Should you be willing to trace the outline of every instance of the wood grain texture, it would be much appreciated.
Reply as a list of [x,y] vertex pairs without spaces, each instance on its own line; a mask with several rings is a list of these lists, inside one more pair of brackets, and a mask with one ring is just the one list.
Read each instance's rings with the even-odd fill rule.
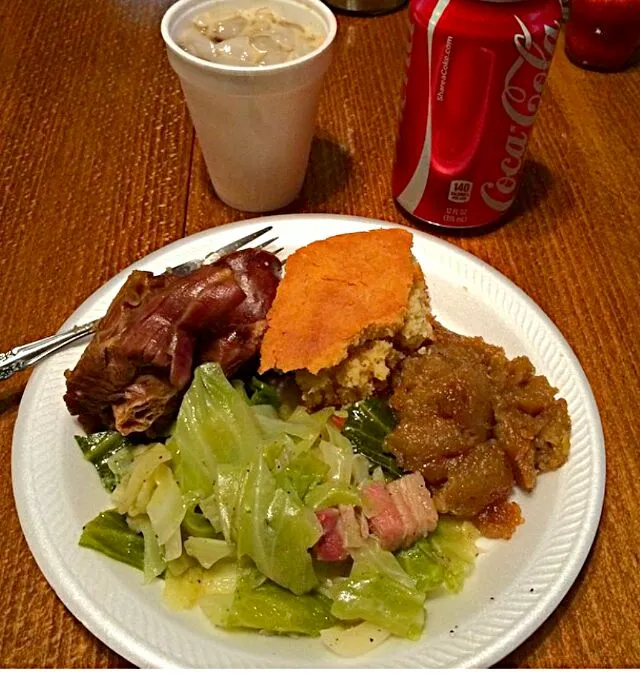
[[[219,203],[210,186],[176,80],[168,67],[158,27],[169,0],[82,2],[78,0],[0,2],[0,351],[54,331],[80,302],[122,267],[184,234],[248,217]],[[640,636],[637,603],[640,593],[640,511],[638,504],[640,428],[636,410],[640,395],[640,146],[640,68],[606,75],[581,71],[567,61],[560,44],[531,143],[523,187],[514,216],[507,224],[486,234],[458,237],[437,233],[501,270],[539,303],[566,336],[587,372],[601,412],[607,446],[607,495],[597,542],[577,582],[552,617],[502,664],[507,666],[640,666]],[[340,17],[335,57],[321,101],[308,175],[301,197],[284,211],[343,213],[407,223],[390,196],[390,181],[405,55],[406,11],[378,18]],[[33,561],[20,530],[10,486],[9,463],[12,431],[26,373],[0,385],[0,506],[4,521],[0,566],[0,666],[110,667],[128,664],[87,632],[55,596]]]

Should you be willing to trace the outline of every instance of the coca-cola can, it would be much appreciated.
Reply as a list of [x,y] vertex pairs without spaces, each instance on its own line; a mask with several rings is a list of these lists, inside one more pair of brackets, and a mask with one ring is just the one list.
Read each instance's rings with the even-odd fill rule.
[[559,32],[562,12],[559,0],[488,1],[484,0],[410,0],[411,35],[402,113],[393,176],[393,195],[404,209],[417,218],[438,226],[461,228],[483,227],[505,217],[515,199],[528,143]]

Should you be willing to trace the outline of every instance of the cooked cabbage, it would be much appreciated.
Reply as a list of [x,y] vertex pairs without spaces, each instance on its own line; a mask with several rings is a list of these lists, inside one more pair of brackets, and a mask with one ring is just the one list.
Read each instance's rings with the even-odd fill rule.
[[322,630],[320,634],[323,644],[332,651],[342,657],[354,657],[362,655],[376,648],[386,640],[392,633],[369,622],[362,622],[351,627],[343,624]]
[[187,554],[196,559],[203,568],[208,569],[220,560],[227,557],[233,553],[233,549],[226,541],[217,539],[201,537],[188,537],[184,543],[184,548]]
[[333,625],[336,621],[330,612],[330,601],[322,596],[315,594],[296,595],[265,579],[253,568],[243,568],[240,572],[234,592],[226,596],[205,594],[200,598],[200,605],[206,615],[215,625],[227,628],[249,628],[279,633],[313,635],[319,635],[320,631]]
[[84,547],[93,549],[113,559],[135,567],[144,571],[145,544],[142,536],[129,528],[125,517],[114,510],[109,510],[101,513],[95,518],[84,526],[78,543]]
[[457,593],[462,589],[465,579],[473,570],[478,552],[475,542],[481,533],[469,522],[441,516],[435,531],[428,537],[420,540],[410,548],[397,553],[396,557],[403,569],[415,580],[417,588],[428,593],[434,591],[442,586],[450,592]]
[[228,381],[219,365],[215,363],[206,363],[196,369],[193,381],[182,402],[173,433],[167,444],[173,454],[176,476],[183,493],[193,492],[204,498],[213,493],[218,464],[239,463],[244,464],[254,459],[263,443],[264,439],[253,410],[242,396]]
[[322,530],[313,512],[303,504],[292,486],[288,488],[279,485],[263,459],[259,457],[252,465],[247,465],[244,471],[246,477],[238,478],[237,493],[232,496],[235,506],[228,510],[233,513],[232,537],[235,536],[238,557],[246,555],[253,561],[260,572],[270,579],[297,594],[303,594],[314,588],[317,584],[309,549],[319,540]]
[[421,636],[426,618],[426,613],[424,608],[425,594],[417,589],[414,580],[404,572],[391,553],[382,550],[373,541],[364,546],[353,550],[354,564],[349,578],[336,582],[333,594],[332,614],[341,619],[350,621],[359,620],[367,621],[393,634],[415,640]]
[[426,625],[425,595],[441,587],[456,593],[475,564],[477,530],[469,524],[442,517],[435,532],[397,555],[383,550],[373,537],[364,542],[354,511],[342,509],[342,536],[353,562],[322,563],[312,558],[311,550],[324,534],[315,512],[330,507],[361,507],[359,486],[370,479],[381,480],[399,473],[392,457],[385,452],[383,442],[394,421],[383,401],[368,400],[350,408],[344,436],[332,420],[335,412],[331,407],[311,414],[298,405],[289,415],[275,408],[277,389],[254,381],[251,400],[240,382],[229,383],[216,363],[198,367],[167,445],[133,446],[110,435],[78,442],[89,460],[93,461],[107,488],[117,484],[111,496],[118,511],[105,512],[85,527],[80,543],[143,570],[145,583],[164,575],[164,599],[173,610],[200,607],[212,623],[223,628],[245,628],[286,634],[319,635],[331,650],[346,657],[362,654],[394,635],[417,640]]

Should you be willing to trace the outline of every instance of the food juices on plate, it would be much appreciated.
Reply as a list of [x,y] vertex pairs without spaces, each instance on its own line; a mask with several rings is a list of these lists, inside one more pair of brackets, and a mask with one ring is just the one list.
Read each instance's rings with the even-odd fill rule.
[[273,0],[257,3],[252,0],[180,0],[167,11],[162,22],[162,34],[166,44],[169,61],[179,77],[212,183],[219,197],[231,207],[254,212],[270,211],[286,206],[300,191],[305,175],[322,81],[331,59],[331,46],[336,33],[336,20],[330,10],[318,0]]

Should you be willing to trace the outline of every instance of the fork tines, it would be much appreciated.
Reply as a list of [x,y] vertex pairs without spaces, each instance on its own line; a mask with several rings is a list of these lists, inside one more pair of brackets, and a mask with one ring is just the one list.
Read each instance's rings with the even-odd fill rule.
[[[272,226],[268,226],[236,240],[214,251],[209,253],[203,258],[189,261],[168,269],[167,271],[180,276],[185,276],[191,273],[203,265],[213,263],[225,255],[236,251],[259,238],[259,237],[273,229]],[[256,248],[263,249],[277,240],[277,236],[261,244],[256,244]]]

